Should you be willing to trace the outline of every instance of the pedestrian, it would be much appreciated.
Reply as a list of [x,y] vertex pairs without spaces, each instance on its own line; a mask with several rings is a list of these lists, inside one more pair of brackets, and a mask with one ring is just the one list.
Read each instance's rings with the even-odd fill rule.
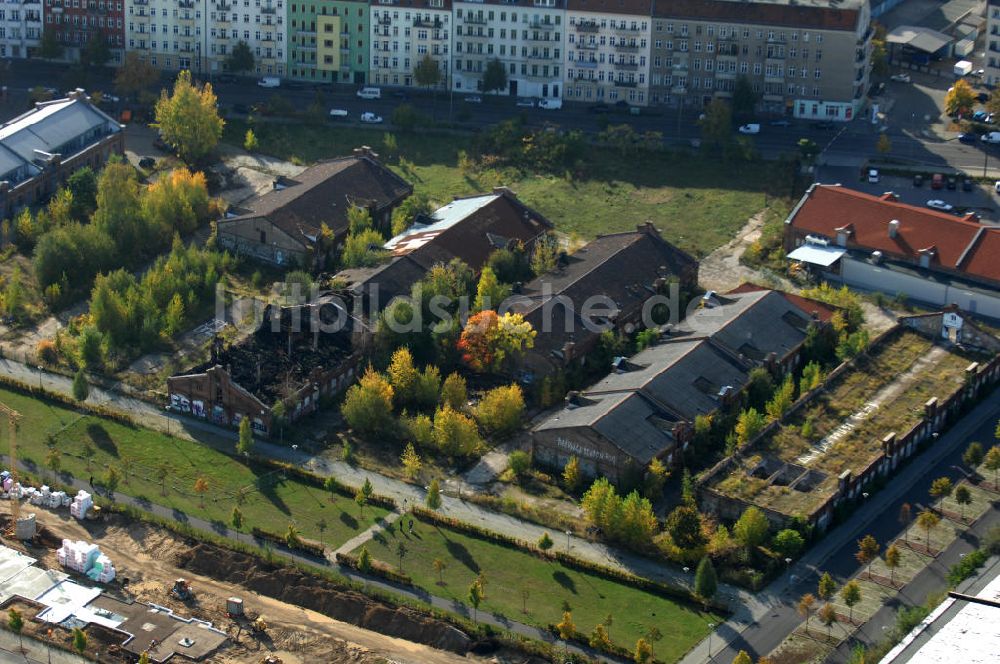
[[412,517],[411,518],[409,522],[409,533],[411,534],[413,533],[414,523]]
[[89,480],[89,484],[92,490],[94,489],[94,477],[92,476],[90,476]]

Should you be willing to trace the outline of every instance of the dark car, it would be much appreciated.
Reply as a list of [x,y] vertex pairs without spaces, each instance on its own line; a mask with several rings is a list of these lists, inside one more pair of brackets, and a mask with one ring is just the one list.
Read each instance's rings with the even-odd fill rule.
[[982,92],[977,95],[977,99],[979,103],[981,103],[985,104],[990,99],[990,95],[986,92]]
[[957,178],[954,176],[949,176],[947,179],[947,186],[946,184],[948,190],[955,190],[957,187]]
[[397,90],[392,93],[394,97],[399,99],[406,100],[410,98],[409,93],[403,90]]
[[923,175],[919,174],[915,174],[913,178],[913,185],[916,187],[922,187],[924,180]]
[[837,126],[833,122],[827,121],[821,121],[823,122],[818,122],[814,124],[814,129],[825,130],[832,130]]
[[791,127],[791,121],[787,119],[781,118],[783,119],[776,119],[769,122],[769,126],[780,127]]
[[962,181],[962,190],[966,192],[971,192],[973,188],[973,182],[967,178]]
[[171,150],[170,146],[158,135],[153,142],[153,147],[163,152],[170,152]]
[[628,102],[624,100],[618,100],[614,105],[616,108],[621,109],[628,110],[629,106]]
[[236,75],[232,74],[221,74],[217,76],[216,75],[215,80],[220,83],[237,83],[238,79]]
[[597,103],[588,107],[588,111],[592,113],[599,114],[607,114],[611,112],[611,108],[607,105],[603,103]]
[[138,163],[139,167],[147,170],[151,169],[155,167],[155,160],[151,157],[145,157],[140,159]]
[[958,139],[960,143],[967,144],[977,144],[977,134],[967,132],[959,134]]

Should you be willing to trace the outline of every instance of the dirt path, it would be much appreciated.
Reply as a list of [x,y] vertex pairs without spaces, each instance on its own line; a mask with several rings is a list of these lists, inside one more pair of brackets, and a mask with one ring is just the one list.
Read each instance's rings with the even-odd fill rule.
[[[706,289],[725,292],[737,287],[742,283],[752,281],[768,285],[773,278],[766,281],[760,272],[740,263],[740,259],[747,248],[760,237],[764,221],[764,209],[750,218],[746,224],[739,230],[734,238],[702,259],[699,268],[699,284]],[[791,284],[782,282],[781,288],[791,288]]]
[[[220,629],[228,629],[230,624],[224,613],[226,598],[235,595],[243,598],[249,611],[264,615],[269,626],[266,639],[258,640],[244,633],[206,661],[215,664],[228,664],[258,662],[268,653],[277,653],[286,664],[305,662],[352,662],[363,664],[391,661],[401,664],[452,664],[484,661],[474,657],[465,657],[384,635],[335,620],[321,614],[281,602],[177,568],[173,563],[178,554],[189,549],[186,543],[164,530],[142,523],[135,523],[125,527],[88,524],[87,528],[68,516],[38,508],[36,512],[38,521],[46,526],[59,538],[83,539],[97,542],[113,561],[120,577],[129,578],[127,594],[138,600],[154,602],[212,622]],[[190,581],[196,594],[195,602],[187,606],[168,596],[167,592],[175,579],[183,576]],[[34,547],[28,550],[44,567],[59,568],[54,550]]]

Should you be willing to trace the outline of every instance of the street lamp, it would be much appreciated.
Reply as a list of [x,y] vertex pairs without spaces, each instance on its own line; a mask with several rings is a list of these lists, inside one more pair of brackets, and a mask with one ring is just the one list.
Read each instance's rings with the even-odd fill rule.
[[707,624],[710,631],[708,637],[708,661],[710,661],[712,656],[712,641],[711,641],[714,629],[716,626],[716,624],[711,622]]
[[568,553],[570,549],[570,539],[572,532],[573,531],[567,530],[565,531],[566,537],[566,549]]

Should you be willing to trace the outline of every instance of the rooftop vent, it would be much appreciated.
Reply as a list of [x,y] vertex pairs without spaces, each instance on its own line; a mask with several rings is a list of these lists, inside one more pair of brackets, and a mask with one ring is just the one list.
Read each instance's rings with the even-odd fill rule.
[[889,221],[888,228],[888,234],[890,238],[896,238],[898,234],[900,224],[899,220],[893,220]]

